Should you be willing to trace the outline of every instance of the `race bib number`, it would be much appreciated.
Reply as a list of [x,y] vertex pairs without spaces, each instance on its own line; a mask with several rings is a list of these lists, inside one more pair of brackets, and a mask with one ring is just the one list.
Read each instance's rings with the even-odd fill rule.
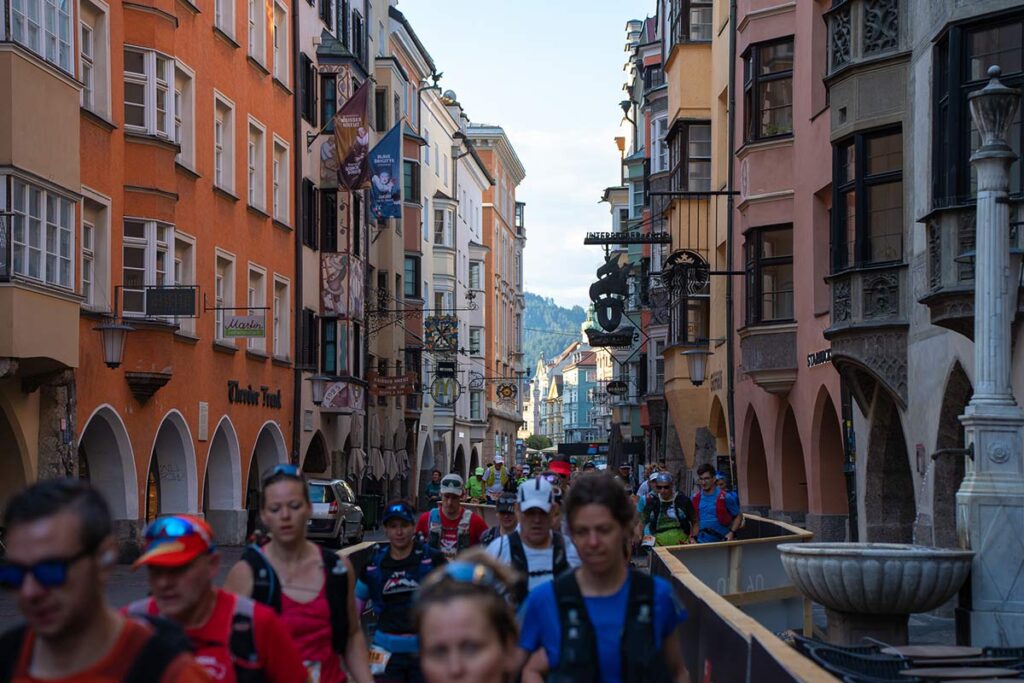
[[308,679],[309,683],[320,683],[321,677],[321,662],[305,661],[304,664],[308,674]]
[[392,655],[392,653],[377,645],[372,645],[369,650],[369,661],[371,673],[376,676],[384,674],[388,663]]

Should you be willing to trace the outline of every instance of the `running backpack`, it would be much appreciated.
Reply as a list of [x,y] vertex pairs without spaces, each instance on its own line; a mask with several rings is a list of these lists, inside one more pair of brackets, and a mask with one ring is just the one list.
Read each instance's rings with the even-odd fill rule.
[[[676,520],[684,532],[689,536],[691,525],[699,521],[692,502],[686,495],[678,493],[672,503],[676,512]],[[663,530],[659,527],[661,515],[667,505],[658,495],[653,493],[648,495],[645,504],[645,513],[648,517],[648,525],[651,533],[656,534]],[[684,520],[688,524],[684,527]]]
[[[348,594],[349,586],[347,567],[338,555],[321,547],[326,585],[326,596],[328,601],[332,631],[332,647],[337,654],[345,654],[349,632]],[[251,596],[253,600],[269,606],[280,615],[281,609],[281,585],[278,576],[267,558],[256,545],[250,545],[244,549],[241,560],[248,564],[252,573],[254,582]]]
[[[191,653],[191,642],[180,627],[169,619],[148,615],[132,615],[146,622],[153,629],[153,633],[136,655],[135,659],[122,683],[154,683],[160,680],[168,666],[183,653]],[[27,630],[26,626],[22,624],[0,636],[0,683],[8,683],[12,680],[15,666],[19,657]]]
[[[365,568],[362,577],[369,591],[374,613],[380,616],[384,608],[382,597],[385,585],[394,572],[386,574],[382,565],[390,549],[388,544],[379,544],[376,549],[373,556]],[[439,551],[434,550],[417,541],[411,555],[394,569],[415,568],[414,575],[417,583],[421,583],[432,570],[445,562]],[[389,604],[388,608],[411,610],[415,599],[415,594],[410,592],[407,604]]]
[[[667,683],[671,680],[663,655],[655,646],[654,609],[654,579],[649,575],[630,569],[630,586],[620,645],[623,683]],[[587,613],[586,605],[573,571],[555,579],[554,589],[561,629],[561,654],[558,662],[547,678],[547,683],[571,683],[600,680],[600,663],[595,632]]]
[[[511,589],[511,597],[516,605],[523,604],[529,592],[529,578],[533,576],[547,575],[548,571],[530,571],[528,565],[523,542],[520,534],[517,530],[508,536],[511,562],[511,566],[523,576]],[[562,575],[569,567],[567,559],[564,538],[559,532],[552,532],[552,569],[551,574],[553,579]]]
[[[443,531],[440,508],[434,508],[430,511],[429,520],[429,536],[428,543],[429,547],[440,550],[440,542]],[[470,543],[469,531],[473,512],[468,509],[464,509],[458,524],[457,547],[457,551],[462,551],[469,547]]]
[[[719,523],[728,528],[735,518],[729,511],[726,504],[726,494],[724,490],[719,489],[716,499],[716,517]],[[693,498],[693,505],[699,516],[702,492],[698,491]]]

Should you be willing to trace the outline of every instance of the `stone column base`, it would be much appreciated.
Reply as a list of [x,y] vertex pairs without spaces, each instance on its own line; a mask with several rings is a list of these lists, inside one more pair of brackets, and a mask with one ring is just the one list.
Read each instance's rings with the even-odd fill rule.
[[814,540],[825,542],[845,542],[848,537],[848,517],[844,515],[831,515],[811,513],[807,513],[805,521],[805,528],[814,533]]
[[771,519],[791,524],[800,527],[804,527],[807,519],[808,513],[804,511],[794,511],[776,510],[772,509],[769,515]]
[[245,543],[248,517],[247,511],[234,509],[220,510],[211,509],[207,511],[205,518],[214,531],[216,542],[221,545],[240,545]]
[[864,636],[870,637],[894,646],[908,644],[908,625],[909,615],[874,615],[845,613],[826,608],[827,620],[827,642],[838,645],[862,645]]

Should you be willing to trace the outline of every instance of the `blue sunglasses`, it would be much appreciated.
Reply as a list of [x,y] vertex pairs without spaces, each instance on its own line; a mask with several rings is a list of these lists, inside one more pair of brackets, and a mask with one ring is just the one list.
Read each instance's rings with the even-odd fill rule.
[[27,575],[31,573],[37,583],[47,589],[62,586],[67,580],[68,572],[73,564],[95,552],[96,546],[91,546],[68,558],[43,560],[30,565],[7,562],[0,564],[0,587],[9,590],[17,590],[21,588]]
[[265,473],[262,480],[264,484],[271,479],[277,476],[281,475],[294,478],[301,479],[299,468],[295,465],[286,463],[275,465]]
[[459,561],[449,563],[443,567],[445,577],[460,583],[505,589],[502,583],[497,580],[492,570],[483,564]]

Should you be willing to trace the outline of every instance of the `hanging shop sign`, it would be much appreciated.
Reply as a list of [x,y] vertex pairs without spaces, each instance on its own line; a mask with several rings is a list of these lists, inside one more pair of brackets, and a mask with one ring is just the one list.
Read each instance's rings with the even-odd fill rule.
[[830,348],[811,353],[807,355],[807,367],[811,368],[831,363],[831,350]]
[[223,335],[227,338],[266,338],[266,316],[262,312],[250,315],[230,315],[225,311],[223,326]]
[[399,396],[411,394],[415,392],[417,377],[415,373],[410,372],[403,375],[395,376],[384,376],[373,373],[369,374],[370,391],[371,395],[380,396]]
[[628,386],[625,381],[618,380],[614,380],[609,382],[606,389],[608,394],[615,396],[625,396],[628,392]]
[[634,342],[639,340],[639,334],[634,327],[628,326],[612,332],[604,332],[594,329],[589,329],[585,330],[589,346],[597,348],[627,348],[632,346]]
[[497,395],[499,400],[508,401],[514,401],[519,391],[514,383],[502,383],[497,386]]
[[367,161],[370,149],[370,128],[367,120],[370,80],[363,82],[347,101],[338,109],[333,119],[336,162],[338,166],[338,179],[340,184],[351,191],[364,187],[369,178]]
[[639,231],[630,232],[587,232],[584,242],[585,245],[620,245],[643,244],[670,244],[672,240],[670,232],[657,232],[643,233]]
[[152,286],[145,289],[145,309],[148,316],[196,317],[196,298],[197,286],[178,286],[172,287]]
[[435,377],[430,387],[430,395],[437,405],[441,407],[450,407],[454,405],[462,395],[462,386],[455,378]]
[[628,281],[630,266],[628,262],[620,263],[620,258],[615,255],[610,255],[605,262],[596,272],[598,280],[590,286],[589,295],[594,305],[596,318],[601,328],[607,332],[615,332],[621,324],[625,300],[628,295]]
[[439,361],[436,366],[436,376],[439,377],[451,378],[456,376],[456,371],[457,367],[455,362],[451,361]]
[[401,147],[402,139],[401,130],[402,122],[398,122],[370,152],[371,195],[370,208],[373,215],[378,218],[401,218],[402,202],[402,160]]
[[268,386],[262,385],[256,388],[251,385],[241,386],[239,381],[230,379],[227,383],[228,391],[228,399],[230,404],[236,404],[280,409],[282,405],[281,389],[273,393]]
[[361,385],[345,381],[329,382],[325,389],[324,398],[320,408],[320,412],[351,412],[363,409],[364,389]]
[[424,326],[427,350],[436,353],[455,353],[458,348],[458,318],[453,315],[435,315],[425,319]]

